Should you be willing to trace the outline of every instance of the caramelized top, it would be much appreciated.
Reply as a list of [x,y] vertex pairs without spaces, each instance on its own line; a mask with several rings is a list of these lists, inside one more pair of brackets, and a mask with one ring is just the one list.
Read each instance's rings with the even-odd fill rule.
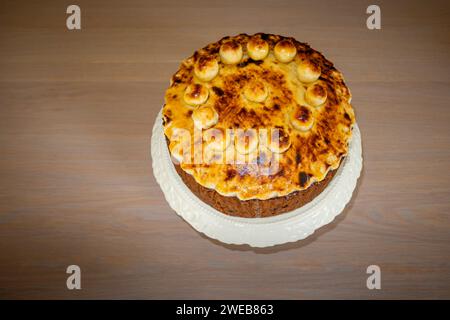
[[199,50],[192,56],[183,61],[166,92],[163,113],[164,132],[169,142],[169,149],[174,158],[178,160],[182,169],[193,176],[198,183],[225,196],[237,196],[240,200],[273,198],[308,188],[314,182],[323,180],[329,171],[338,167],[343,156],[347,154],[355,117],[350,101],[351,95],[343,80],[342,74],[321,54],[308,46],[293,39],[275,35],[257,34],[252,36],[241,34],[234,37],[226,37]]

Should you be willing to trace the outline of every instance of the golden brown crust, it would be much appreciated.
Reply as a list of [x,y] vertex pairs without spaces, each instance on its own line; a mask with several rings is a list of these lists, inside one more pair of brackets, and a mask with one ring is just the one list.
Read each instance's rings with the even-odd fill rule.
[[[281,198],[296,192],[309,189],[314,183],[324,180],[331,172],[339,167],[341,160],[347,153],[352,127],[355,121],[354,113],[350,103],[351,95],[343,80],[342,74],[320,53],[295,39],[276,35],[258,34],[251,36],[241,34],[234,37],[226,37],[199,50],[191,57],[186,59],[173,77],[165,96],[166,103],[163,109],[163,119],[165,135],[170,141],[170,150],[173,155],[177,143],[173,140],[174,129],[183,128],[193,133],[196,127],[208,128],[225,131],[229,129],[279,129],[284,137],[278,149],[269,147],[263,156],[272,157],[271,153],[279,154],[279,166],[277,172],[261,175],[257,165],[240,165],[225,163],[181,163],[180,167],[203,187],[215,190],[220,195],[241,200]],[[206,126],[201,121],[205,116],[192,111],[193,106],[182,100],[187,88],[193,84],[201,84],[206,87],[209,93],[205,102],[193,108],[204,108],[217,112],[217,118],[205,120]],[[225,146],[246,154],[250,146],[259,145],[249,140],[243,140],[242,146],[237,140]],[[249,58],[249,49],[264,48],[266,44],[270,50],[267,56],[259,60]],[[243,54],[238,63],[224,63],[220,50],[228,54],[242,50]],[[284,54],[288,59],[293,51],[296,55],[289,61],[279,58]],[[193,150],[191,157],[197,156]],[[202,155],[211,157],[210,153]],[[259,163],[264,161],[257,157]],[[194,98],[200,97],[195,93]]]

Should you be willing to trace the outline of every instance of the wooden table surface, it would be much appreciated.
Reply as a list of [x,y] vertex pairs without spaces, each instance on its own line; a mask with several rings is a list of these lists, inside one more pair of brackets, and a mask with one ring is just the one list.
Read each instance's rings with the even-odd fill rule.
[[[0,3],[0,298],[236,298],[268,299],[339,298],[450,298],[450,9],[449,1],[380,1],[382,30],[368,30],[366,26],[366,8],[372,1],[170,1],[166,0],[98,1],[80,0],[82,30],[70,31],[66,29],[66,11],[69,1],[10,1]],[[151,130],[170,77],[177,70],[179,62],[199,48],[226,35],[241,33],[263,32],[289,35],[306,42],[325,54],[344,74],[353,94],[353,101],[363,138],[364,169],[352,201],[335,222],[321,229],[305,241],[263,249],[225,245],[197,233],[170,209],[152,174],[150,152]],[[73,264],[80,265],[82,290],[66,289],[66,267]],[[366,268],[373,264],[381,267],[382,290],[368,290]]]

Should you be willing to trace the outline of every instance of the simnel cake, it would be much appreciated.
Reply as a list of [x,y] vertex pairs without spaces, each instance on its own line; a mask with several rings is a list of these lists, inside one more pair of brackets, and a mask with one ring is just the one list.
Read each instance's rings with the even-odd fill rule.
[[182,62],[180,68],[173,76],[165,95],[165,103],[162,113],[165,138],[177,172],[190,190],[201,200],[224,214],[249,218],[273,216],[299,208],[312,200],[321,193],[332,179],[347,153],[355,118],[351,103],[351,95],[340,72],[323,55],[306,44],[289,37],[260,33],[253,35],[242,34],[232,37],[226,37],[199,50]]

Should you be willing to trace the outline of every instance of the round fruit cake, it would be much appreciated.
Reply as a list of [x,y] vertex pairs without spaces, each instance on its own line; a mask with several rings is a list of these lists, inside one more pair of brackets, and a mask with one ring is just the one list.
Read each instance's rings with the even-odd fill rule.
[[342,74],[323,55],[306,44],[289,37],[259,33],[251,36],[244,34],[224,38],[197,51],[190,57],[183,61],[178,71],[173,76],[165,95],[165,104],[162,111],[165,136],[176,170],[189,189],[203,201],[224,214],[249,218],[273,216],[299,208],[312,200],[321,193],[332,179],[347,153],[355,119],[350,92],[344,82]]

